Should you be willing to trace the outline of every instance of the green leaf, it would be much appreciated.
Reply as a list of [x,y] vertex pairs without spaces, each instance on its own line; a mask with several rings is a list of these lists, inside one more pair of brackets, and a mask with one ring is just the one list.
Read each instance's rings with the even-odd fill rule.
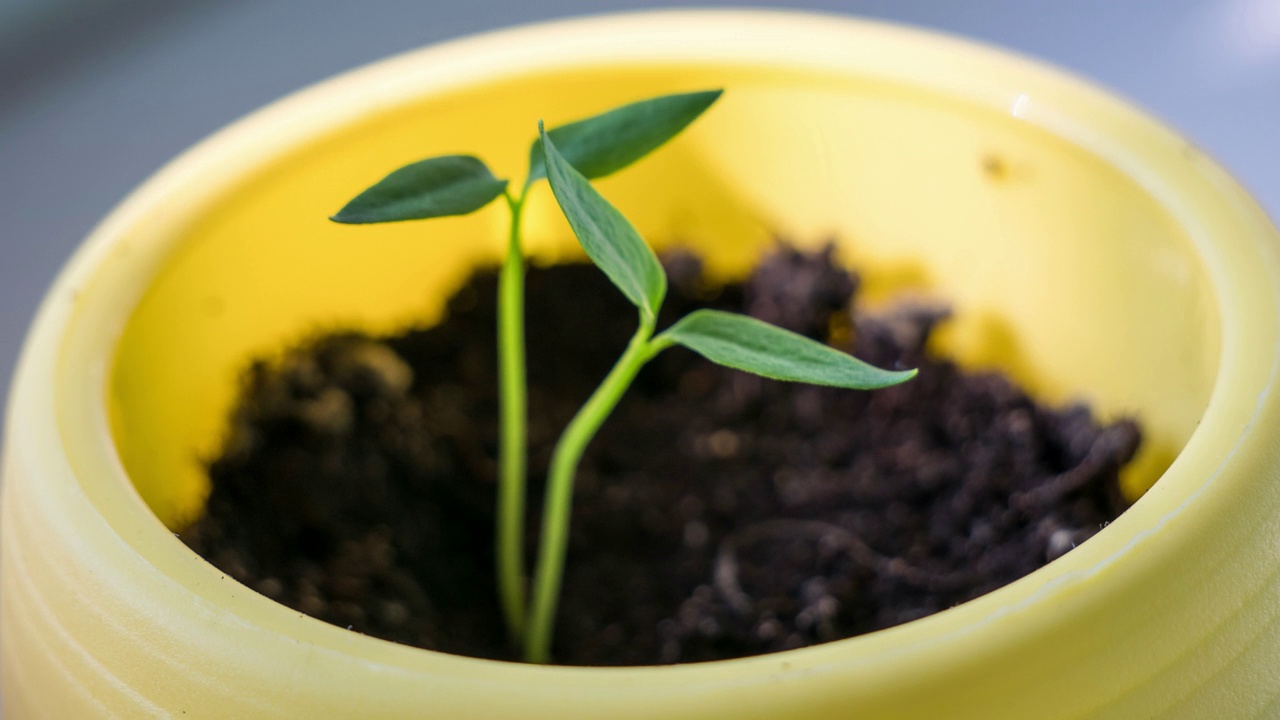
[[655,319],[665,296],[667,284],[665,273],[653,252],[626,218],[593,188],[588,180],[570,165],[539,123],[539,132],[543,143],[549,183],[554,195],[578,240],[590,258],[649,320]]
[[698,310],[688,315],[659,336],[655,343],[678,343],[721,365],[774,379],[856,389],[875,389],[896,385],[915,376],[917,370],[897,371],[882,370],[828,346],[792,332],[747,316],[712,310]]
[[476,157],[464,155],[452,155],[432,158],[413,163],[395,171],[357,196],[330,219],[338,223],[353,224],[381,223],[468,214],[483,207],[503,193],[507,185],[507,180],[495,178],[486,165]]
[[[723,91],[715,90],[663,96],[622,106],[599,115],[552,129],[548,134],[571,165],[589,179],[604,177],[633,163],[659,147],[678,134],[719,98]],[[547,175],[540,138],[534,140],[530,153],[530,169],[525,183],[526,187]]]

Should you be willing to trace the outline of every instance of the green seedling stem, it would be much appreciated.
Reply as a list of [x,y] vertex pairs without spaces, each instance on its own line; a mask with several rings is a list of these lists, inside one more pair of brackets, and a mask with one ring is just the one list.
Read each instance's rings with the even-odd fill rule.
[[527,447],[527,390],[524,323],[524,259],[520,232],[525,196],[523,192],[517,200],[506,194],[511,217],[508,248],[499,275],[498,337],[500,400],[499,484],[495,543],[498,593],[509,635],[515,643],[524,636],[524,549]]

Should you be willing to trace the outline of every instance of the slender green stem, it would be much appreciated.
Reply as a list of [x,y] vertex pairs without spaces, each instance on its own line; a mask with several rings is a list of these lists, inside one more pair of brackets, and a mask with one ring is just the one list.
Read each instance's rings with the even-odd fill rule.
[[525,660],[542,664],[548,661],[566,554],[574,478],[581,456],[599,428],[614,408],[641,368],[659,349],[648,343],[654,327],[653,318],[645,318],[624,353],[599,386],[566,428],[556,446],[550,466],[542,519],[540,543],[528,630],[525,636]]
[[499,596],[510,637],[518,644],[525,631],[524,563],[523,550],[526,483],[527,401],[524,320],[524,260],[520,234],[521,216],[525,198],[523,193],[518,200],[506,195],[511,214],[509,242],[506,256],[500,272],[498,295],[498,338],[500,401],[499,487],[495,546]]

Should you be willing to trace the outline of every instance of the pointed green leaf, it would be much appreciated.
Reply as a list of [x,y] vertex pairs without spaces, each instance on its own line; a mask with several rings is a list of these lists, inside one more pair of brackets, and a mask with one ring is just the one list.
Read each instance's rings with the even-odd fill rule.
[[357,196],[330,219],[344,224],[362,224],[390,222],[469,214],[483,207],[504,192],[508,181],[496,178],[480,159],[465,155],[453,155],[432,158],[413,163],[395,171]]
[[554,195],[578,240],[590,258],[647,318],[655,318],[665,296],[667,283],[665,273],[653,252],[626,218],[594,189],[586,178],[571,166],[559,152],[554,141],[550,139],[540,123],[539,130],[543,143],[549,183]]
[[688,315],[659,336],[657,342],[673,342],[684,346],[719,364],[774,379],[856,389],[877,389],[901,383],[915,376],[917,370],[897,371],[882,370],[828,346],[792,332],[747,316],[712,310],[699,310]]
[[[599,115],[552,129],[548,134],[571,165],[589,179],[604,177],[637,161],[674,137],[707,109],[724,91],[715,90],[663,96],[622,106]],[[526,186],[546,176],[540,138],[535,140],[530,152],[530,167]]]

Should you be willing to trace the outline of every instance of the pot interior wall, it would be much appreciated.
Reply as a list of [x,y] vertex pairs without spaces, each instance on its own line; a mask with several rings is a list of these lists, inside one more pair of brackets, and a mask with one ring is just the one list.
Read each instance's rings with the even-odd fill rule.
[[[214,200],[182,223],[180,238],[125,327],[109,382],[112,430],[124,464],[145,502],[173,529],[197,515],[207,489],[202,462],[216,452],[246,362],[324,329],[353,325],[385,331],[438,318],[445,297],[477,263],[492,261],[502,245],[506,216],[500,203],[468,218],[356,228],[333,225],[326,218],[362,188],[409,160],[442,153],[474,152],[520,184],[538,118],[553,125],[651,94],[715,86],[728,89],[723,101],[678,141],[601,186],[655,245],[685,242],[705,254],[716,273],[742,274],[778,233],[806,246],[835,238],[849,261],[863,269],[869,292],[882,299],[898,291],[924,292],[952,301],[957,319],[939,344],[973,367],[1001,367],[1054,402],[1086,398],[1105,415],[1137,414],[1147,429],[1147,445],[1125,482],[1134,496],[1154,482],[1190,436],[1209,398],[1219,357],[1219,327],[1199,256],[1169,214],[1136,183],[1110,164],[1015,116],[918,89],[881,81],[763,68],[623,68],[541,73],[389,108],[370,106],[360,121],[267,159],[240,158],[256,172],[216,190]],[[544,185],[536,190],[527,220],[530,249],[539,263],[577,256],[576,247]]]

